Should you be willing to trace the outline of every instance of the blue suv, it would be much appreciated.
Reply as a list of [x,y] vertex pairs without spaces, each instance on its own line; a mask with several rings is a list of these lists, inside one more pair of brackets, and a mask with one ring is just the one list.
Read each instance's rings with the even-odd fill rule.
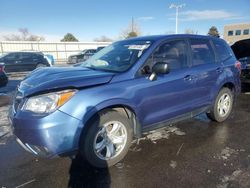
[[116,42],[100,51],[83,63],[74,67],[36,69],[22,81],[18,87],[10,114],[10,118],[18,143],[28,151],[40,156],[52,157],[57,156],[70,156],[79,153],[92,165],[98,167],[112,166],[121,160],[126,154],[133,139],[138,138],[145,132],[189,118],[205,112],[213,121],[222,122],[228,118],[232,109],[235,98],[240,92],[240,64],[236,59],[230,47],[222,40],[214,37],[194,35],[168,35],[166,36],[151,36],[135,38]]

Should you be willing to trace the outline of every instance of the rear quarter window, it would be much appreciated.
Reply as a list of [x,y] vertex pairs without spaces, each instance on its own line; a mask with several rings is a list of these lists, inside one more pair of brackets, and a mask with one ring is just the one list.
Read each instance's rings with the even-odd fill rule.
[[29,53],[22,53],[22,59],[30,59],[31,58],[31,54]]
[[223,61],[224,61],[231,57],[232,55],[226,44],[223,42],[219,41],[215,40],[217,41],[213,41],[215,48],[216,53],[220,60]]

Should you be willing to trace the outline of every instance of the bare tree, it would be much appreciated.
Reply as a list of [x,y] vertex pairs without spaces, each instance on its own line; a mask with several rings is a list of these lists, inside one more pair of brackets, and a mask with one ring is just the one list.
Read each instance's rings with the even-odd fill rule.
[[113,39],[110,38],[106,36],[102,36],[99,38],[95,38],[94,41],[99,42],[113,42]]
[[19,34],[12,34],[4,36],[2,37],[7,41],[43,41],[45,40],[44,37],[37,35],[32,34],[29,32],[27,28],[19,28],[18,30]]
[[27,41],[29,36],[29,32],[27,28],[19,28],[19,30],[18,30],[21,36],[21,38],[23,41]]
[[129,38],[139,36],[141,35],[141,31],[139,26],[137,22],[135,22],[133,18],[132,19],[131,23],[129,23],[128,27],[121,32],[121,38]]
[[4,40],[9,41],[21,41],[22,40],[20,36],[15,34],[11,34],[9,35],[3,36]]

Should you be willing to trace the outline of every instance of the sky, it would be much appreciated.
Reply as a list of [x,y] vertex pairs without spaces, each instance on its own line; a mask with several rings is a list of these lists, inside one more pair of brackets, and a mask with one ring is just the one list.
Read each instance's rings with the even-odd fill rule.
[[184,0],[180,1],[170,0],[88,0],[57,0],[0,0],[0,40],[3,40],[3,36],[13,34],[17,32],[19,28],[28,28],[30,33],[43,36],[46,41],[60,41],[67,32],[71,33],[80,41],[86,42],[91,41],[102,36],[106,36],[115,40],[119,39],[123,31],[127,28],[133,17],[140,29],[142,35],[151,35],[175,33],[175,8],[170,9],[169,6],[173,3],[177,5],[182,4],[186,5],[179,10],[179,25],[178,29],[179,33],[184,33],[188,28],[199,34],[206,34],[211,26],[216,26],[222,36],[224,24],[241,23],[250,22],[250,0]]

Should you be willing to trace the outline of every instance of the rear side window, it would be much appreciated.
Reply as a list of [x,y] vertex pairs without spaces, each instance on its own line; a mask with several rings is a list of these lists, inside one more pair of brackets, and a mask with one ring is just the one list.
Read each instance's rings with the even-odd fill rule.
[[228,49],[225,43],[224,43],[220,41],[213,41],[215,47],[216,53],[221,61],[225,61],[227,59],[231,57],[231,53]]
[[210,41],[205,39],[191,39],[190,44],[191,42],[191,50],[193,66],[197,66],[199,65],[215,63],[215,57]]
[[22,53],[22,59],[30,59],[31,57],[32,56],[28,53]]

